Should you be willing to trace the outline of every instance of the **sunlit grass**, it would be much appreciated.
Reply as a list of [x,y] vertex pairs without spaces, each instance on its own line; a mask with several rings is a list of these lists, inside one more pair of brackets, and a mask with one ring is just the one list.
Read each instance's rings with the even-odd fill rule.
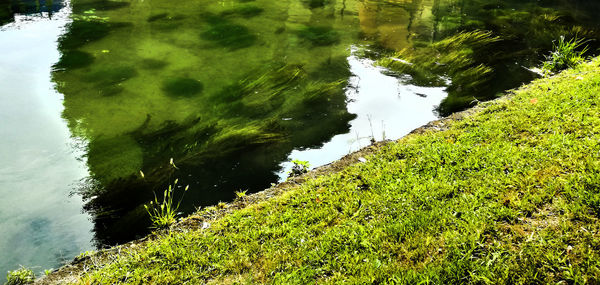
[[543,69],[549,72],[557,72],[568,68],[572,68],[585,61],[583,56],[588,50],[588,46],[584,46],[587,40],[583,39],[580,39],[576,37],[566,41],[565,36],[561,36],[557,42],[553,43],[553,49],[550,55],[546,56],[546,60],[543,65]]
[[[155,193],[154,200],[148,205],[143,206],[150,217],[153,227],[159,229],[167,228],[176,222],[176,218],[179,213],[178,212],[183,196],[189,189],[189,184],[184,188],[184,192],[175,205],[174,200],[175,190],[178,189],[178,179],[175,179],[173,183],[168,185],[168,188],[163,193],[162,200],[159,200]],[[170,167],[177,169],[172,159],[171,158]],[[143,172],[140,171],[140,175],[144,176]]]
[[13,271],[9,271],[7,275],[7,280],[5,284],[6,285],[18,285],[31,284],[35,280],[35,276],[34,272],[30,269],[28,268],[22,267],[18,269]]
[[201,230],[172,232],[113,258],[106,264],[94,268],[81,278],[80,283],[205,283],[220,284],[243,283],[322,283],[485,284],[592,284],[600,281],[600,206],[600,107],[597,103],[600,92],[600,59],[552,78],[539,80],[517,91],[510,97],[489,103],[470,116],[440,125],[443,130],[410,136],[382,148],[364,162],[325,176],[309,179],[303,184],[267,201],[250,205],[213,221]]

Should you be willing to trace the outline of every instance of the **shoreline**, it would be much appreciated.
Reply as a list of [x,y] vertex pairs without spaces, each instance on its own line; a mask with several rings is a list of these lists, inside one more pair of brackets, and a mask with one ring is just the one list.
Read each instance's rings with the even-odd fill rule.
[[[173,242],[174,238],[203,240],[210,232],[215,231],[214,236],[229,237],[243,243],[231,228],[233,227],[244,229],[243,217],[252,217],[256,214],[256,219],[270,219],[270,215],[277,215],[267,211],[289,213],[295,199],[303,200],[303,207],[325,207],[317,205],[321,202],[321,195],[349,200],[358,199],[358,207],[347,214],[341,200],[332,201],[330,206],[338,208],[341,216],[331,224],[322,226],[328,231],[337,229],[339,225],[351,222],[356,216],[365,215],[360,197],[350,196],[346,197],[340,189],[358,189],[354,195],[369,197],[373,196],[376,202],[379,196],[368,191],[375,191],[375,179],[362,178],[367,176],[376,178],[382,175],[378,170],[393,176],[409,172],[411,165],[400,164],[399,169],[389,168],[385,163],[402,163],[406,160],[404,152],[414,149],[411,158],[414,164],[424,159],[415,154],[420,154],[426,157],[432,155],[434,160],[439,159],[436,155],[441,155],[441,163],[432,163],[429,167],[440,167],[429,175],[431,170],[415,177],[420,184],[429,183],[446,191],[440,194],[445,200],[435,200],[418,201],[424,193],[418,191],[403,193],[407,197],[414,197],[406,203],[414,203],[427,206],[425,210],[418,208],[412,213],[403,214],[409,216],[416,213],[426,215],[420,218],[425,220],[410,226],[415,228],[403,234],[398,244],[388,246],[410,247],[401,250],[407,257],[417,253],[415,260],[411,259],[396,264],[393,259],[381,261],[378,257],[374,268],[380,268],[382,262],[387,262],[384,272],[403,272],[405,279],[396,280],[394,276],[385,275],[377,277],[379,281],[392,282],[409,282],[406,280],[418,280],[430,273],[439,272],[433,277],[440,278],[447,277],[445,281],[454,280],[451,275],[445,276],[444,266],[456,266],[462,262],[468,262],[466,269],[458,268],[456,272],[484,282],[487,278],[495,278],[500,283],[538,280],[553,281],[571,280],[568,274],[563,272],[549,274],[550,270],[564,263],[550,259],[539,262],[537,254],[550,254],[557,257],[566,255],[556,247],[544,245],[545,240],[552,239],[551,233],[564,222],[569,226],[564,234],[573,240],[565,244],[566,253],[577,255],[567,262],[581,273],[580,279],[588,282],[599,281],[598,261],[585,264],[581,263],[599,254],[595,244],[588,244],[590,238],[598,238],[598,226],[593,226],[598,220],[593,213],[593,208],[581,210],[572,207],[577,203],[583,203],[581,207],[587,207],[586,201],[579,201],[577,197],[560,191],[561,187],[577,187],[578,182],[569,182],[572,177],[586,176],[589,170],[581,170],[580,164],[589,162],[580,161],[583,154],[561,153],[560,146],[555,151],[552,144],[545,146],[556,152],[557,156],[573,157],[572,161],[566,161],[564,166],[558,169],[552,165],[563,161],[547,155],[537,153],[539,144],[554,143],[553,135],[562,132],[568,135],[575,130],[586,128],[580,136],[596,136],[594,127],[586,124],[573,126],[540,119],[540,126],[530,125],[531,117],[543,117],[545,112],[549,112],[563,106],[548,106],[549,110],[540,109],[543,100],[557,104],[572,104],[583,102],[588,99],[578,99],[574,102],[540,96],[549,94],[564,96],[574,88],[587,88],[592,91],[600,79],[598,66],[600,59],[596,58],[573,70],[565,71],[552,77],[539,79],[514,90],[507,91],[505,95],[497,99],[481,103],[472,108],[429,123],[412,131],[407,135],[397,140],[379,142],[347,155],[329,164],[313,169],[307,173],[259,192],[235,200],[220,207],[216,206],[205,208],[181,220],[168,231],[158,231],[142,239],[91,254],[83,255],[77,258],[71,263],[62,267],[45,277],[36,281],[36,284],[58,284],[76,282],[85,274],[88,282],[92,279],[96,282],[122,280],[117,278],[121,273],[107,267],[112,263],[128,264],[131,258],[132,282],[136,280],[149,280],[159,282],[172,279],[168,272],[160,271],[154,274],[153,268],[147,268],[143,266],[157,266],[144,261],[149,246],[164,246],[178,248]],[[446,158],[440,154],[422,153],[418,149],[428,147],[427,143],[439,145],[439,152],[453,152],[461,136],[470,139],[472,135],[468,132],[484,128],[476,124],[484,124],[490,118],[512,122],[511,114],[516,114],[512,128],[519,130],[505,135],[514,136],[508,139],[488,137],[489,141],[478,142],[464,146],[466,151],[480,148],[479,156],[491,151],[494,158],[503,161],[508,154],[519,155],[530,152],[540,156],[531,161],[520,161],[516,155],[515,161],[507,160],[503,169],[492,166],[481,166],[452,161],[449,166],[446,162]],[[210,278],[196,277],[188,277],[197,281],[211,283],[232,283],[245,281],[276,282],[277,275],[268,274],[255,266],[257,263],[266,268],[273,266],[285,274],[290,274],[288,278],[295,278],[294,272],[285,273],[290,263],[286,261],[279,267],[261,259],[257,259],[246,264],[236,264],[240,269],[236,271],[232,269],[214,269],[223,273],[207,273]],[[429,221],[426,217],[437,210],[441,203],[461,203],[462,196],[472,199],[478,199],[468,203],[479,205],[472,213],[458,210],[461,204],[448,209],[452,213],[441,213],[442,217],[440,221]],[[461,175],[472,170],[475,180],[464,185],[456,186],[438,185],[442,169],[453,175]],[[318,278],[325,283],[343,280],[354,276],[338,275],[334,272]],[[541,246],[532,252],[527,251],[528,259],[519,258],[511,251],[521,249],[521,254],[532,242]],[[514,180],[500,183],[495,194],[486,194],[480,191],[489,191],[485,185],[496,185],[494,179],[502,180],[510,178]],[[478,240],[480,235],[485,236],[480,245],[476,243],[472,245],[463,253],[462,248],[468,245],[464,242],[472,240],[474,234]],[[595,104],[578,108],[573,107],[573,112],[581,112],[582,120]],[[544,128],[546,123],[567,129],[554,130],[554,134],[538,128]],[[427,230],[439,226],[444,228],[443,235],[439,236]],[[485,180],[479,179],[480,171],[489,171],[495,171]],[[309,226],[303,217],[295,220],[293,224]],[[470,260],[475,257],[475,261],[460,261],[461,254],[470,254]],[[290,257],[292,264],[307,266],[303,261]],[[418,244],[424,234],[427,241],[434,240],[432,244]],[[480,258],[484,265],[487,261],[489,272],[478,266]],[[493,262],[501,255],[506,263],[499,265]],[[500,143],[499,147],[505,148],[496,153],[497,149],[492,147],[496,140]],[[481,163],[495,165],[491,158],[487,158]],[[269,244],[275,237],[267,236],[263,244]],[[480,211],[492,217],[482,218],[476,215]],[[571,230],[571,226],[584,228],[585,232]],[[472,250],[484,246],[481,253],[474,254]],[[539,277],[530,273],[545,269]],[[415,189],[420,185],[403,181],[399,184],[408,183]],[[563,246],[561,237],[556,237],[559,248]],[[346,267],[351,268],[357,264],[341,263]],[[340,180],[341,186],[327,186]],[[528,164],[534,164],[539,162],[541,166],[531,168]],[[367,221],[372,214],[376,216],[382,213],[374,212],[366,216]],[[518,182],[523,184],[515,189],[511,185]],[[309,195],[312,200],[308,200],[297,195]],[[553,195],[545,193],[553,189],[558,193]],[[463,170],[452,170],[456,165],[461,166]],[[510,266],[517,266],[523,272],[518,272]],[[96,270],[103,270],[111,276],[106,276]],[[592,98],[594,94],[577,94]],[[538,269],[540,263],[550,267]],[[600,120],[597,114],[589,120]],[[313,265],[309,263],[310,269],[324,265]],[[469,158],[460,156],[452,159],[456,160]],[[522,279],[514,279],[514,274],[520,275]],[[430,247],[437,245],[442,246],[434,250]],[[236,250],[237,246],[222,250]],[[315,216],[315,223],[320,223],[320,219]],[[457,182],[456,178],[451,178],[450,183]],[[468,223],[462,229],[459,223]],[[381,226],[375,226],[374,230],[381,230]],[[375,250],[367,246],[364,251]],[[229,220],[241,223],[232,225]],[[398,181],[383,185],[388,187]],[[520,173],[515,169],[519,167],[523,168]],[[531,239],[539,235],[541,240]],[[355,186],[356,180],[363,184]],[[196,274],[185,271],[181,274]],[[413,239],[417,244],[410,246]],[[334,251],[335,255],[346,256]],[[572,143],[580,143],[576,138]],[[363,253],[356,251],[355,256]],[[285,235],[276,237],[285,239]],[[587,245],[591,251],[585,251]],[[569,121],[570,125],[578,122]],[[364,240],[371,240],[367,235]],[[489,132],[496,131],[492,127]],[[388,156],[394,158],[390,162]],[[481,186],[473,185],[481,182]],[[128,277],[130,272],[125,269],[120,270],[126,270]],[[130,281],[126,276],[124,281]],[[521,122],[524,126],[517,126]],[[515,177],[508,177],[514,173]],[[548,159],[547,163],[541,160]],[[572,100],[575,95],[570,95]],[[159,274],[167,274],[166,277]]]
[[182,218],[168,229],[156,231],[140,239],[133,240],[124,244],[114,246],[109,248],[96,250],[91,253],[82,253],[70,262],[54,270],[48,275],[37,279],[34,284],[62,284],[76,281],[72,276],[80,274],[85,266],[105,262],[108,256],[119,253],[124,250],[131,249],[142,246],[147,242],[171,231],[184,231],[201,229],[204,222],[209,222],[222,217],[234,211],[242,209],[248,206],[260,203],[282,194],[302,184],[308,179],[339,172],[352,165],[362,163],[359,159],[373,154],[382,147],[391,143],[395,143],[413,135],[419,135],[429,132],[435,132],[445,130],[449,122],[459,121],[468,116],[480,111],[493,102],[511,96],[507,93],[505,96],[489,101],[479,103],[471,108],[453,114],[447,117],[432,121],[413,130],[399,139],[379,141],[364,147],[330,163],[317,167],[301,175],[289,178],[266,189],[226,203],[223,208],[219,208],[215,205],[204,208],[197,212]]

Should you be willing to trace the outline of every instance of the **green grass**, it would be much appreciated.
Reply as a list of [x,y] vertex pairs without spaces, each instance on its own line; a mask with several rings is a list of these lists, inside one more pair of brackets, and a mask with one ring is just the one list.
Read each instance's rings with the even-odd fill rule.
[[579,39],[576,37],[566,41],[564,36],[561,36],[557,42],[553,44],[553,50],[550,55],[546,56],[546,60],[543,65],[544,70],[551,72],[557,72],[569,68],[573,68],[585,60],[583,56],[588,50],[588,46],[584,46],[585,42],[585,39]]
[[538,80],[502,99],[487,103],[462,119],[443,121],[443,131],[426,131],[383,146],[365,162],[350,166],[339,172],[307,179],[304,183],[266,201],[252,204],[202,225],[204,229],[172,231],[108,259],[108,263],[91,267],[80,279],[82,284],[143,283],[165,284],[194,283],[279,283],[422,284],[592,284],[600,282],[600,109],[598,102],[600,91],[600,60],[596,59],[577,68],[550,78]]
[[29,284],[33,283],[35,279],[35,275],[33,271],[30,269],[23,267],[13,271],[9,271],[7,275],[7,281],[4,285],[20,285]]
[[[175,179],[173,183],[168,185],[168,188],[164,190],[161,202],[155,194],[154,201],[151,201],[149,205],[143,205],[152,222],[153,228],[160,229],[167,228],[175,223],[179,208],[184,195],[189,189],[189,184],[184,188],[184,192],[175,205],[174,200],[175,191],[181,186],[178,186],[178,179]],[[173,169],[178,169],[171,158],[170,165]],[[143,179],[145,175],[140,171]]]

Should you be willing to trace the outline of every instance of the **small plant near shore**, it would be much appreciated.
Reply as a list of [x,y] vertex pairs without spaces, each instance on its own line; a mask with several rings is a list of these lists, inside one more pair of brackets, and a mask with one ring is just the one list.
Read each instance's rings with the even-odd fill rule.
[[237,198],[243,198],[247,196],[247,194],[246,196],[247,190],[242,191],[241,189],[240,191],[236,191],[235,193]]
[[[153,224],[153,228],[159,229],[166,228],[175,223],[178,212],[179,207],[183,198],[183,195],[175,205],[174,200],[174,193],[177,188],[178,179],[175,179],[172,185],[171,183],[168,187],[163,193],[162,201],[159,200],[154,192],[154,201],[151,201],[149,205],[143,205],[149,215],[151,219]],[[170,159],[170,164],[174,169],[178,169],[173,162],[173,159]],[[184,189],[184,194],[189,190],[189,184]]]
[[75,258],[78,259],[83,259],[87,257],[91,256],[96,252],[92,251],[86,251],[81,253]]
[[35,279],[35,275],[33,271],[30,269],[20,266],[22,267],[18,269],[13,271],[9,271],[7,275],[7,280],[6,285],[14,285],[29,284],[33,283]]
[[301,175],[308,172],[308,171],[310,167],[310,163],[308,161],[304,161],[295,159],[291,161],[294,164],[289,172],[289,177],[293,177]]
[[588,46],[582,46],[587,42],[583,39],[579,39],[576,37],[566,41],[564,36],[561,36],[557,42],[553,44],[553,50],[550,55],[546,56],[546,60],[543,64],[543,70],[549,73],[555,73],[562,70],[575,67],[584,61],[583,54],[588,51]]

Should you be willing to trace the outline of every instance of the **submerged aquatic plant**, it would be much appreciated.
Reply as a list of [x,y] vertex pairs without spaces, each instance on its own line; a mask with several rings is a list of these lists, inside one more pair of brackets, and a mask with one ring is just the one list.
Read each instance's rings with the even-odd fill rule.
[[565,40],[565,36],[561,36],[557,42],[553,43],[553,50],[550,55],[546,56],[546,60],[543,64],[543,69],[548,72],[553,73],[569,68],[573,68],[579,64],[584,60],[583,54],[588,51],[588,45],[584,46],[586,40],[575,37],[569,40]]
[[339,43],[340,39],[340,35],[337,31],[330,27],[324,26],[306,26],[298,31],[298,36],[303,39],[308,41],[314,46],[328,46]]
[[[174,204],[174,193],[177,188],[178,179],[175,179],[174,183],[169,185],[167,189],[163,193],[162,201],[160,201],[154,192],[154,201],[151,201],[149,205],[143,205],[149,215],[153,224],[153,227],[159,229],[166,228],[175,223],[178,212],[177,212],[185,194],[189,188],[188,184],[184,189],[184,193],[176,204]],[[177,169],[172,159],[170,161],[170,166]],[[145,175],[140,170],[142,177]]]
[[483,83],[484,76],[492,72],[492,68],[485,64],[478,58],[485,47],[501,40],[488,31],[476,30],[478,31],[462,32],[435,43],[430,46],[417,49],[407,48],[388,57],[378,60],[378,64],[400,74],[411,75],[410,83],[426,86],[445,86],[447,83],[446,76],[452,79],[471,69],[475,69],[475,77],[468,77],[469,84],[479,83]]
[[232,15],[233,16],[240,16],[245,18],[249,18],[257,16],[261,14],[264,10],[265,9],[256,6],[250,5],[244,5],[246,6],[242,6],[224,11],[220,14],[226,16]]
[[35,279],[35,275],[33,271],[30,269],[23,267],[13,271],[9,271],[7,275],[7,280],[6,285],[14,285],[29,284],[33,283]]
[[190,78],[176,77],[178,78],[169,78],[164,81],[162,86],[162,90],[168,95],[174,97],[190,97],[201,92],[202,92],[204,86],[200,81]]
[[468,32],[462,32],[444,39],[429,46],[415,49],[406,48],[388,57],[378,60],[378,64],[397,74],[405,75],[409,83],[424,86],[439,87],[446,86],[449,95],[440,105],[437,111],[444,116],[470,105],[473,100],[474,93],[480,99],[485,99],[485,89],[488,88],[495,72],[494,67],[494,58],[488,56],[490,47],[501,40],[498,36],[494,36],[492,32],[488,31],[477,30]]
[[200,35],[202,39],[210,41],[221,47],[226,47],[231,50],[236,50],[252,46],[257,41],[258,37],[255,35],[245,26],[233,23],[224,18],[211,15],[207,15],[207,21],[211,27],[204,31]]
[[92,54],[85,52],[77,50],[68,50],[63,52],[58,62],[53,65],[54,70],[63,70],[80,68],[85,67],[90,65],[94,62],[95,58]]

